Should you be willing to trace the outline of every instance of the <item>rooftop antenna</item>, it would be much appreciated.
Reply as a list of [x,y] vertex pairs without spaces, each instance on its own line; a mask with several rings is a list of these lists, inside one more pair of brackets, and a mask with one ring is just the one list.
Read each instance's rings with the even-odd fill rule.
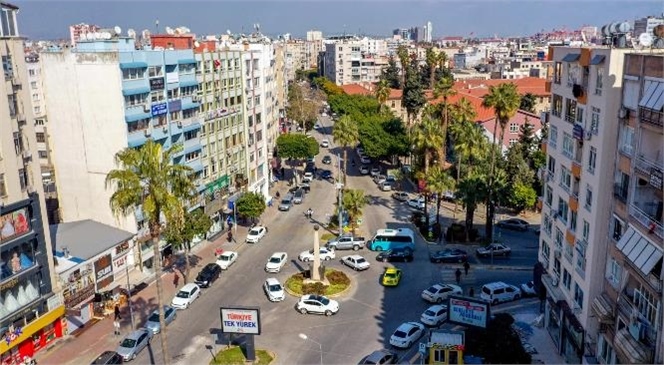
[[156,34],[159,34],[159,22],[158,18],[155,22],[156,32]]

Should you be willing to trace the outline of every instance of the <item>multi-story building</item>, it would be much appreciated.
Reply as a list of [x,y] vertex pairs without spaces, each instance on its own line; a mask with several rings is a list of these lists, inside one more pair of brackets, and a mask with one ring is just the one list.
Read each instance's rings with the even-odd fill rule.
[[[122,149],[140,147],[149,139],[159,142],[167,149],[176,144],[182,145],[182,150],[174,156],[173,163],[192,167],[194,180],[200,195],[187,204],[191,210],[202,204],[206,187],[201,180],[203,168],[200,132],[203,122],[198,113],[200,102],[193,49],[178,49],[180,41],[193,43],[192,38],[172,39],[173,44],[162,47],[135,49],[135,39],[121,36],[111,31],[102,31],[99,39],[80,40],[75,48],[48,51],[41,54],[46,106],[49,113],[49,130],[62,222],[69,222],[90,219],[136,234],[140,247],[136,261],[146,273],[151,273],[154,265],[160,263],[159,257],[155,259],[145,218],[140,209],[131,215],[122,217],[115,216],[108,205],[113,189],[106,186],[105,180],[108,172],[118,167],[113,156]],[[168,255],[169,246],[163,241],[162,250]]]
[[323,75],[338,85],[362,82],[375,82],[379,81],[383,67],[387,65],[387,59],[383,56],[373,54],[367,51],[362,50],[367,48],[367,44],[372,44],[375,49],[380,48],[369,42],[364,42],[361,40],[352,40],[326,44],[323,61]]
[[597,340],[598,322],[591,310],[591,303],[601,292],[606,261],[607,241],[611,208],[611,195],[613,191],[613,165],[619,126],[618,120],[624,55],[630,50],[622,49],[563,47],[554,47],[549,52],[550,60],[554,62],[552,79],[546,84],[551,92],[551,110],[548,116],[549,130],[546,145],[547,161],[543,192],[542,224],[539,257],[545,272],[541,279],[547,298],[545,309],[544,323],[559,351],[569,363],[581,363],[589,348]]
[[664,17],[659,17],[649,16],[649,17],[638,19],[634,21],[634,26],[633,33],[637,38],[641,34],[646,33],[653,36],[653,31],[655,27],[659,25],[664,24]]
[[311,30],[306,32],[306,40],[309,41],[314,41],[323,40],[323,34],[321,31],[315,30]]
[[427,22],[423,27],[423,41],[429,43],[433,42],[433,29],[431,21],[427,21]]
[[611,193],[602,194],[599,198],[611,202],[612,214],[608,218],[609,233],[606,239],[606,270],[595,270],[602,280],[603,291],[593,297],[593,312],[600,324],[596,342],[595,357],[601,363],[663,363],[664,357],[662,298],[663,278],[662,259],[664,250],[663,199],[662,173],[664,166],[664,53],[632,53],[626,55],[622,75],[618,75],[622,83],[622,100],[615,103],[620,107],[611,129],[617,132],[617,151],[603,150],[602,155],[612,159],[615,155],[615,175],[606,177],[615,185]]
[[285,47],[285,60],[286,76],[288,80],[295,80],[297,70],[304,70],[308,68],[306,54],[307,56],[307,43],[301,40],[292,40],[284,43]]
[[2,125],[0,136],[0,346],[0,361],[4,364],[23,364],[25,356],[32,357],[35,353],[66,333],[66,322],[62,321],[65,311],[55,278],[53,256],[46,212],[35,130],[35,120],[22,37],[19,33],[17,19],[18,7],[2,2],[0,6],[0,54],[4,77],[0,85],[0,92],[4,95],[0,100],[0,118]]
[[69,26],[70,36],[70,43],[71,47],[75,47],[77,42],[84,37],[89,33],[94,33],[99,31],[102,27],[95,25],[91,25],[83,23],[78,24]]

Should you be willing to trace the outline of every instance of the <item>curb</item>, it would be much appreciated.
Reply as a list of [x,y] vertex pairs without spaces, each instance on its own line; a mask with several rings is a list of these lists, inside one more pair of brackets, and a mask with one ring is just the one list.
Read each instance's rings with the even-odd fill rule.
[[[330,295],[325,295],[326,297],[331,298],[336,298],[344,296],[354,285],[354,281],[353,280],[350,276],[346,275],[351,281],[350,285],[345,289],[341,292]],[[294,292],[287,287],[284,281],[284,290],[290,295],[297,298],[303,297],[301,296],[305,294],[298,294]]]
[[527,266],[502,266],[482,265],[476,264],[475,267],[479,267],[488,270],[494,270],[498,271],[502,270],[509,271],[529,271],[533,270],[533,267]]

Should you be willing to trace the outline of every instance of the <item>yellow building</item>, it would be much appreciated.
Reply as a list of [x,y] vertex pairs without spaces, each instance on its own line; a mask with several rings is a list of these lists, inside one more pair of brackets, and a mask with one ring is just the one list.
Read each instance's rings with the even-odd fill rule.
[[438,365],[447,364],[464,364],[463,355],[465,347],[465,332],[448,330],[434,330],[436,331],[431,331],[427,345],[428,359],[427,364],[434,364]]

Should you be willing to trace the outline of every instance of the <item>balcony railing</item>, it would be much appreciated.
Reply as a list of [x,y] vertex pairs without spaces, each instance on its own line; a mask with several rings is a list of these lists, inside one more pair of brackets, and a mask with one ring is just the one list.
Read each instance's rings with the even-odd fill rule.
[[661,171],[664,170],[664,163],[658,161],[654,161],[640,154],[636,159],[636,163],[635,165],[636,169],[646,175],[650,174],[652,169],[656,169]]
[[651,124],[661,127],[664,125],[664,113],[660,111],[656,111],[644,107],[640,107],[639,110],[640,117],[640,121]]
[[650,232],[654,233],[661,238],[664,239],[664,228],[661,223],[657,221],[652,217],[633,204],[630,204],[629,209],[629,215],[637,221]]

